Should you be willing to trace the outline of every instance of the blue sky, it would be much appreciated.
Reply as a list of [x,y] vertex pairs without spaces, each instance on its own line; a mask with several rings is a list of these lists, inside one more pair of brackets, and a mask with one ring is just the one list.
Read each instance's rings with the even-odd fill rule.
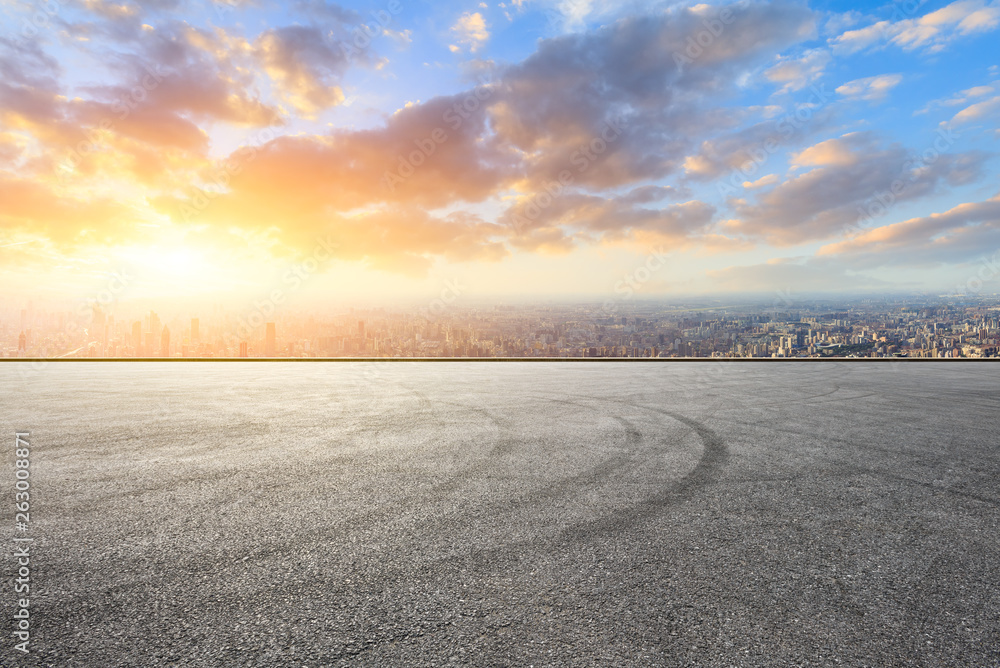
[[55,296],[89,288],[122,263],[143,267],[142,295],[257,293],[326,238],[337,247],[308,294],[319,298],[333,291],[359,298],[433,294],[445,280],[461,278],[474,296],[608,295],[652,254],[667,260],[641,288],[643,296],[799,290],[954,292],[1000,249],[1000,183],[996,153],[1000,134],[1000,4],[995,0],[877,4],[761,2],[701,4],[568,0],[504,2],[183,2],[114,3],[100,0],[6,4],[0,20],[0,268],[17,291]]

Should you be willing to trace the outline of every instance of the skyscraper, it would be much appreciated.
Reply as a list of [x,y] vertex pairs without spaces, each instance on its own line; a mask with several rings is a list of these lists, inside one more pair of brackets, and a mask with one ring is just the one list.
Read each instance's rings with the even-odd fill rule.
[[194,343],[198,342],[200,339],[199,322],[199,318],[191,318],[191,342]]
[[[157,314],[151,310],[148,317],[148,332],[154,336],[161,332],[161,323]],[[151,349],[146,352],[150,355],[154,355],[154,349]]]
[[265,344],[265,357],[274,357],[276,354],[276,331],[274,322],[266,323]]
[[248,341],[241,341],[239,345],[239,357],[244,358],[248,357]]
[[161,357],[167,358],[170,357],[170,332],[168,327],[164,325],[161,335],[160,351]]
[[142,332],[142,321],[134,321],[132,327],[132,335],[133,357],[142,357],[142,340],[141,336]]
[[94,303],[92,307],[92,317],[88,333],[90,341],[93,341],[97,343],[102,354],[106,343],[105,330],[106,317],[99,304]]

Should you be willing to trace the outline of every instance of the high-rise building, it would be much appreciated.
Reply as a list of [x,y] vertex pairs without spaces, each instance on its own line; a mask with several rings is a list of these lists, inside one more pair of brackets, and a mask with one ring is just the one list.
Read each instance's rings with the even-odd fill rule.
[[274,322],[266,323],[265,342],[265,357],[272,357],[276,356],[277,349],[276,348],[276,330]]
[[100,328],[97,334],[99,342],[99,352],[100,356],[107,356],[109,333],[109,325],[106,318],[104,323]]
[[[154,337],[161,332],[161,323],[159,317],[154,311],[150,311],[148,317],[148,332],[152,334]],[[148,354],[153,355],[153,349],[149,349]]]
[[142,340],[141,336],[142,332],[142,321],[134,321],[132,327],[132,335],[133,357],[142,357]]
[[100,342],[103,340],[103,334],[105,327],[106,317],[99,304],[92,305],[92,317],[88,332],[90,340]]
[[239,358],[248,358],[248,341],[241,341],[239,345]]
[[168,327],[164,326],[161,334],[160,353],[161,357],[167,358],[170,357],[170,332]]
[[191,334],[190,338],[192,343],[196,343],[200,340],[199,319],[197,318],[191,318]]

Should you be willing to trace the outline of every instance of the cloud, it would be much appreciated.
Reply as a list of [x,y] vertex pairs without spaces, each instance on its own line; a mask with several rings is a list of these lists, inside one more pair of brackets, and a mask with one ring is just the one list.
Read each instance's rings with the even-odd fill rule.
[[[688,63],[681,59],[692,37],[705,30],[706,10],[713,16],[723,8],[677,8],[657,15],[625,18],[591,33],[568,35],[541,41],[535,54],[504,72],[499,93],[490,110],[491,124],[499,138],[523,153],[528,179],[540,180],[556,178],[562,170],[571,169],[579,185],[602,188],[661,178],[679,169],[688,155],[692,138],[730,126],[746,113],[705,103],[709,99],[733,87],[749,66],[769,58],[774,51],[807,38],[815,32],[815,15],[798,5],[733,5],[723,34]],[[592,145],[601,149],[599,154],[585,150]]]
[[933,53],[943,50],[951,43],[967,35],[992,31],[1000,22],[1000,4],[995,0],[987,3],[980,0],[959,0],[940,9],[917,18],[902,19],[897,21],[881,21],[864,28],[846,31],[830,41],[836,53],[853,53],[878,47],[890,43],[908,51],[920,49]]
[[501,215],[500,222],[509,226],[513,232],[511,243],[520,249],[535,250],[541,243],[550,244],[556,236],[565,243],[580,243],[638,241],[685,246],[709,231],[716,208],[702,202],[694,200],[659,208],[645,208],[638,204],[652,202],[652,191],[646,190],[617,197],[603,197],[578,193],[570,193],[551,198],[540,193],[522,197]]
[[[463,45],[471,52],[475,53],[489,40],[490,34],[485,20],[480,12],[463,14],[456,22],[451,29],[459,45]],[[451,45],[450,50],[455,51],[462,50],[458,45]]]
[[21,135],[9,132],[0,132],[0,159],[10,165],[14,165],[24,152],[26,139]]
[[852,100],[863,100],[877,102],[884,100],[889,91],[902,81],[902,74],[885,74],[876,76],[858,79],[845,83],[836,89],[837,94]]
[[742,200],[730,200],[739,219],[727,224],[727,231],[765,240],[776,245],[789,245],[828,238],[854,228],[867,218],[863,215],[881,195],[889,204],[879,201],[879,212],[900,202],[915,200],[936,193],[941,184],[958,185],[977,179],[987,155],[975,152],[948,154],[934,151],[932,160],[911,153],[897,143],[883,147],[871,133],[852,133],[809,147],[793,157],[794,166],[812,166],[810,170],[787,180],[769,192],[760,195],[755,204]]
[[743,187],[747,189],[755,189],[775,184],[779,181],[779,177],[775,174],[768,174],[752,182],[748,181],[743,182]]
[[[342,101],[341,79],[351,65],[372,65],[376,57],[369,45],[373,32],[350,33],[361,30],[356,24],[360,17],[354,12],[325,2],[299,2],[296,8],[311,19],[311,24],[273,27],[248,40],[239,33],[239,25],[228,30],[218,27],[195,27],[185,22],[164,18],[145,24],[142,20],[68,24],[67,33],[85,44],[92,41],[115,46],[108,53],[109,66],[119,75],[122,86],[129,90],[151,65],[166,72],[167,80],[157,93],[156,104],[161,108],[181,109],[209,115],[211,119],[247,125],[270,125],[279,114],[278,109],[260,100],[259,84],[266,82],[279,100],[304,117],[311,117]],[[176,99],[203,97],[202,110],[171,105],[163,96],[168,89]]]
[[188,178],[187,171],[201,166],[208,160],[209,136],[206,129],[216,122],[240,126],[279,126],[284,122],[276,108],[261,100],[252,87],[252,78],[235,62],[244,55],[243,41],[220,30],[209,31],[170,21],[155,29],[119,20],[111,34],[122,49],[106,53],[103,63],[111,75],[96,83],[78,85],[71,95],[52,63],[35,45],[18,49],[15,60],[38,67],[33,73],[11,64],[6,52],[0,49],[0,69],[7,77],[0,85],[0,117],[4,124],[30,134],[39,156],[23,162],[19,171],[40,181],[61,182],[70,179],[82,192],[94,187],[103,192],[114,182],[123,193],[136,184],[169,188]]
[[800,90],[821,77],[832,56],[828,50],[822,49],[813,49],[806,52],[798,58],[779,58],[778,63],[765,71],[765,77],[771,82],[783,85],[779,92],[786,93]]
[[413,42],[412,31],[408,29],[397,31],[392,30],[388,28],[384,28],[382,34],[388,37],[394,41],[400,49],[408,48]]
[[33,179],[24,179],[5,172],[0,172],[0,200],[4,203],[0,211],[0,228],[7,232],[21,232],[41,235],[68,248],[85,242],[119,242],[136,237],[141,229],[135,226],[135,212],[110,197],[89,197],[85,199],[66,195]]
[[[252,88],[253,79],[239,60],[249,52],[249,45],[241,38],[230,35],[221,29],[207,30],[194,28],[184,23],[166,21],[161,27],[139,26],[119,27],[112,37],[122,48],[107,54],[104,64],[111,72],[111,80],[81,85],[73,99],[96,104],[124,105],[131,111],[142,109],[152,112],[183,114],[193,121],[220,121],[241,125],[258,126],[276,123],[279,117],[278,110],[262,101]],[[41,85],[66,98],[66,91],[53,79]],[[80,24],[75,24],[69,29],[76,30]]]
[[919,110],[913,113],[915,115],[925,114],[935,109],[946,107],[957,106],[967,104],[974,98],[981,97],[997,92],[997,87],[994,84],[988,85],[977,86],[964,90],[959,93],[949,97],[932,100]]
[[648,185],[635,188],[621,197],[621,201],[633,204],[647,204],[668,199],[676,199],[690,197],[691,193],[689,189],[685,188],[676,188],[672,186],[660,186]]
[[[486,118],[483,106],[463,120],[454,110],[468,98],[461,95],[437,98],[399,110],[382,128],[360,131],[338,130],[324,136],[279,137],[259,147],[249,146],[238,149],[220,165],[234,165],[226,191],[213,198],[212,204],[201,213],[196,205],[197,191],[183,196],[163,196],[155,202],[160,211],[181,223],[208,224],[223,228],[235,227],[279,230],[283,243],[308,243],[342,212],[382,207],[419,210],[482,201],[507,184],[511,177],[506,153],[493,143],[479,141],[485,131]],[[206,169],[203,179],[209,182],[217,168]]]
[[1000,114],[1000,95],[987,100],[973,104],[957,113],[950,122],[954,125],[967,123],[986,118],[995,120]]
[[54,88],[62,69],[58,62],[44,51],[38,41],[23,41],[17,42],[0,34],[0,78],[6,85],[14,87],[29,87]]
[[861,157],[856,151],[858,134],[850,134],[838,139],[831,139],[819,143],[791,156],[790,164],[793,168],[808,166],[837,166],[841,167],[855,165]]
[[[833,109],[822,100],[810,95],[810,102],[803,102],[777,118],[756,123],[727,134],[703,141],[695,154],[687,157],[684,162],[685,177],[693,181],[707,181],[728,175],[721,188],[738,188],[742,182],[757,173],[780,148],[798,145],[810,136],[828,131],[834,121]],[[716,127],[723,125],[717,122]]]
[[[329,2],[296,2],[300,25],[271,25],[257,35],[242,21],[202,29],[143,9],[141,15],[101,7],[84,23],[68,24],[66,35],[90,58],[100,58],[109,74],[73,84],[37,43],[0,58],[0,157],[17,165],[0,186],[13,204],[0,212],[4,229],[29,230],[66,245],[146,237],[153,225],[222,247],[240,237],[265,238],[278,253],[297,254],[328,234],[340,243],[339,257],[411,274],[426,272],[437,259],[499,261],[513,250],[558,254],[586,244],[653,244],[705,253],[742,248],[762,240],[782,245],[829,238],[857,227],[857,208],[898,179],[906,184],[897,201],[915,199],[976,178],[984,156],[974,153],[943,155],[925,165],[904,149],[860,132],[827,139],[841,105],[810,101],[795,108],[741,105],[743,91],[761,72],[780,91],[793,93],[824,73],[832,61],[829,47],[802,51],[801,44],[815,39],[817,15],[799,3],[740,3],[730,6],[659,7],[646,15],[633,12],[596,30],[540,40],[531,56],[509,65],[478,52],[491,40],[486,11],[461,15],[452,42],[471,59],[464,73],[488,73],[493,83],[418,101],[376,120],[317,131],[311,120],[343,102],[344,79],[353,66],[381,63],[374,52],[345,48],[363,17]],[[787,181],[763,168],[736,179],[745,189],[724,213],[694,186],[745,165],[768,139],[793,149]],[[837,90],[845,98],[876,100],[899,82],[897,74],[850,81]],[[970,95],[955,123],[989,117],[993,93]],[[690,53],[688,47],[725,8],[730,12],[719,36]],[[562,7],[574,21],[587,21],[605,9],[586,1]],[[91,145],[62,186],[57,175],[78,142]],[[778,115],[804,109],[810,119],[784,134]],[[946,17],[951,34],[985,25],[983,16],[969,11],[970,23]],[[571,184],[541,207],[547,187],[566,174]],[[411,35],[395,26],[378,31],[406,45]],[[134,99],[151,63],[156,84]],[[243,139],[228,126],[247,128]]]
[[344,94],[339,84],[348,64],[347,53],[336,44],[329,42],[319,28],[302,26],[289,26],[270,30],[258,37],[254,45],[255,56],[275,84],[283,100],[292,106],[296,112],[307,118],[314,118],[322,111],[343,102]]
[[559,0],[556,6],[557,10],[561,15],[564,21],[564,30],[569,31],[578,30],[584,26],[588,17],[594,10],[594,0]]
[[522,13],[531,6],[538,6],[545,17],[549,34],[557,34],[578,32],[586,28],[588,23],[598,21],[610,22],[628,12],[634,13],[638,12],[649,13],[656,10],[662,4],[656,0],[626,3],[603,3],[592,0],[511,0],[507,3],[502,2],[497,5],[503,10],[508,21],[513,21],[516,13]]
[[324,0],[298,0],[292,5],[296,11],[320,23],[326,23],[350,25],[359,25],[363,18],[355,11]]
[[[350,257],[391,257],[415,271],[438,256],[499,259],[512,247],[552,253],[584,243],[669,242],[677,247],[728,248],[740,243],[713,229],[714,206],[695,200],[665,205],[658,202],[691,198],[686,188],[649,184],[677,169],[695,136],[737,125],[761,109],[717,109],[711,100],[731,87],[749,64],[765,62],[775,51],[807,38],[815,31],[813,14],[797,5],[734,5],[727,35],[682,68],[674,58],[703,27],[709,8],[677,9],[653,16],[625,18],[592,33],[543,40],[534,54],[520,64],[491,68],[495,83],[406,106],[378,126],[362,130],[336,129],[322,135],[275,136],[243,146],[221,160],[209,159],[209,126],[217,122],[275,128],[285,120],[280,110],[256,92],[263,83],[299,117],[313,117],[341,100],[340,81],[349,64],[338,32],[352,15],[319,2],[298,5],[313,24],[270,28],[254,38],[167,22],[151,30],[130,24],[116,25],[114,41],[123,47],[111,63],[120,80],[87,89],[85,97],[69,101],[59,95],[53,76],[44,81],[38,73],[11,70],[17,77],[40,85],[1,97],[31,115],[40,131],[59,143],[100,125],[148,62],[161,64],[157,85],[100,136],[103,148],[77,164],[75,183],[119,183],[128,172],[160,221],[222,242],[234,233],[264,235],[289,252],[314,245],[317,236],[333,231],[347,238]],[[526,206],[545,184],[566,171],[573,176],[565,194],[536,222],[515,231],[504,216],[496,224],[458,212],[441,218],[428,212],[513,194],[517,206]],[[488,38],[469,20],[477,44]],[[248,76],[259,63],[268,79]],[[414,239],[412,231],[428,237],[427,244]]]
[[844,31],[844,29],[857,25],[864,17],[859,11],[853,10],[831,14],[827,20],[823,27],[823,34],[832,34],[837,35]]
[[[191,30],[184,33],[184,40],[179,42],[172,33],[149,38],[152,43],[146,57],[132,57],[122,63],[120,83],[91,86],[85,89],[95,104],[103,104],[120,109],[124,106],[132,113],[145,113],[151,115],[175,114],[184,116],[183,120],[232,123],[238,125],[259,127],[279,123],[281,115],[277,108],[263,101],[250,90],[250,82],[228,58],[223,49],[231,48],[229,41],[216,35]],[[170,52],[170,58],[162,58],[163,50]],[[119,110],[114,116],[125,115]]]
[[136,17],[140,14],[140,8],[121,3],[110,2],[106,0],[84,0],[83,4],[87,10],[105,19],[113,21],[118,20],[129,19]]
[[971,261],[981,257],[984,251],[1000,248],[1000,194],[986,201],[960,204],[943,213],[937,213],[867,230],[848,239],[824,246],[817,252],[818,256],[856,267],[869,268],[900,266],[930,266],[946,263],[959,263]]

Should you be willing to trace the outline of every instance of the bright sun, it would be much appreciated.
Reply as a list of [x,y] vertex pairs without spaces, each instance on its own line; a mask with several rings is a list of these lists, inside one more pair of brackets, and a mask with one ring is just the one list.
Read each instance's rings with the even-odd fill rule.
[[143,287],[152,292],[167,291],[177,293],[194,294],[200,292],[214,276],[214,270],[202,250],[183,246],[159,246],[157,247],[132,247],[122,250],[120,258],[134,268]]

